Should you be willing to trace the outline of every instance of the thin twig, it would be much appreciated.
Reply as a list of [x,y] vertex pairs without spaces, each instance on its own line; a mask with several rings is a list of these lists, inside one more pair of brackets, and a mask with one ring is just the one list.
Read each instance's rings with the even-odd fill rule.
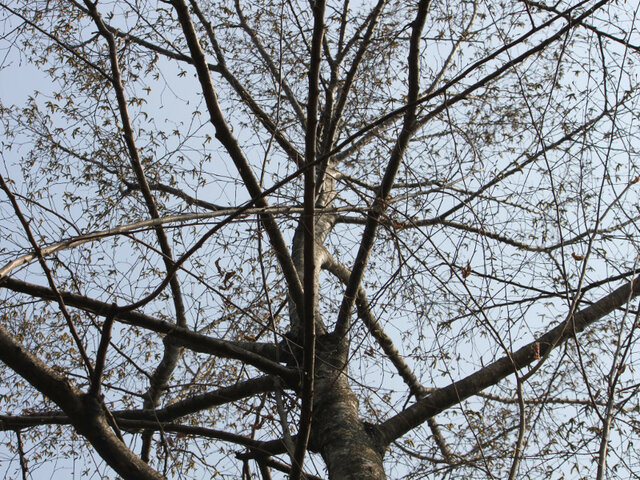
[[20,465],[21,469],[22,479],[27,480],[27,476],[29,472],[26,457],[24,450],[23,440],[22,439],[21,430],[18,429],[14,432],[16,433]]

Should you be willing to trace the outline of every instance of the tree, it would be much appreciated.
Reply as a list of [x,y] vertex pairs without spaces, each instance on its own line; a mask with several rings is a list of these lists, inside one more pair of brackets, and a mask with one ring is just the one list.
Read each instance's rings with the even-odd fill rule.
[[603,0],[575,2],[452,2],[371,0],[367,2],[196,0],[106,2],[37,0],[2,2],[4,69],[14,73],[27,64],[42,72],[41,88],[20,105],[2,95],[1,235],[0,400],[6,474],[27,476],[66,457],[96,475],[125,478],[269,478],[282,471],[294,478],[627,478],[638,469],[639,425],[637,320],[638,203],[638,33],[631,5]]

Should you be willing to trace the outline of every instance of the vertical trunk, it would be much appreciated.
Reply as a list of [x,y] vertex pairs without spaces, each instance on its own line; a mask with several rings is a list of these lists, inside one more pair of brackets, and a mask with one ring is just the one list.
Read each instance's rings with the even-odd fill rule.
[[375,436],[359,418],[357,397],[351,390],[347,379],[344,355],[338,355],[334,349],[336,343],[331,341],[331,334],[319,338],[314,401],[314,416],[311,435],[311,442],[313,449],[320,452],[328,468],[330,480],[364,479],[379,480],[386,479],[383,467],[383,449],[377,441]]
[[323,405],[323,410],[315,415],[314,434],[314,439],[327,466],[330,480],[362,479],[381,480],[386,478],[383,467],[381,454],[362,422],[358,418],[357,399],[346,383],[345,379],[331,386],[331,400]]
[[[328,468],[330,480],[357,479],[382,480],[386,478],[383,467],[383,448],[359,417],[357,397],[352,391],[348,383],[346,361],[348,347],[344,337],[338,342],[333,335],[327,333],[327,328],[318,313],[316,326],[318,333],[314,396],[310,444],[310,449],[321,454]],[[293,241],[292,256],[301,277],[303,269],[302,252],[302,229],[298,229]],[[320,238],[324,239],[332,224],[331,220],[321,215],[316,228],[320,225]],[[291,318],[293,335],[300,334],[300,321],[292,304]],[[318,249],[316,253],[318,257],[316,264],[321,265],[323,250]],[[301,351],[293,351],[294,355],[300,360]]]

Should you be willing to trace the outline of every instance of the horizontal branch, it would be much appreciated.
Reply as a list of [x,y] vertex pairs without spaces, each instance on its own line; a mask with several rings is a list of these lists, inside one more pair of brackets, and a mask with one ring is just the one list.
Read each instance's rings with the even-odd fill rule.
[[[523,250],[535,252],[547,252],[547,247],[526,244],[503,235],[492,232],[483,227],[478,227],[464,224],[439,218],[409,221],[396,221],[388,217],[381,220],[380,224],[389,226],[397,230],[401,230],[429,226],[442,226],[477,234],[483,237],[489,238],[517,248]],[[364,217],[352,217],[341,215],[336,218],[336,223],[361,225],[365,225],[368,220]]]
[[640,294],[640,279],[634,279],[574,315],[532,342],[459,381],[437,390],[405,410],[382,423],[378,427],[382,443],[388,444],[425,422],[426,420],[476,394],[486,388],[496,384],[509,375],[530,365],[539,359],[543,359],[555,348],[565,341],[581,332],[590,325],[599,320]]
[[[534,245],[525,243],[509,237],[505,235],[493,232],[482,226],[478,226],[468,225],[438,217],[430,219],[412,220],[401,220],[397,221],[387,217],[380,221],[381,224],[389,226],[397,230],[401,230],[429,226],[442,226],[477,234],[483,237],[492,239],[504,244],[512,246],[521,250],[540,253],[549,253],[555,250],[577,243],[590,235],[606,235],[617,231],[639,220],[640,216],[636,216],[626,221],[607,228],[595,229],[589,229],[569,239],[550,245]],[[352,217],[344,215],[340,215],[336,217],[336,223],[362,225],[366,224],[366,217]]]
[[[246,436],[220,430],[204,427],[152,420],[123,418],[113,414],[119,427],[126,431],[133,432],[144,430],[171,432],[226,441],[248,447],[263,454],[271,454],[270,450],[263,448],[273,444],[269,442],[259,441]],[[49,415],[19,416],[12,416],[0,415],[0,431],[15,430],[44,425],[69,425],[72,421],[68,415],[60,413]]]
[[[593,400],[586,398],[543,397],[536,398],[524,398],[523,403],[530,405],[538,405],[543,404],[548,405],[552,404],[563,405],[576,405],[593,407],[598,406],[603,407],[609,403],[605,400]],[[506,397],[484,392],[477,395],[488,400],[506,404],[519,404],[519,398]],[[622,409],[622,405],[617,405],[618,409]]]
[[62,411],[55,411],[57,412],[20,415],[0,415],[0,431],[4,431],[19,430],[27,428],[50,425],[71,425],[71,418]]
[[[255,460],[259,463],[263,462],[266,466],[285,473],[289,473],[291,470],[291,466],[281,462],[269,457],[261,457],[258,452],[252,452],[250,453],[240,453],[236,455],[236,458],[243,460]],[[303,473],[307,480],[324,480],[323,478],[307,473]]]
[[260,451],[265,442],[259,441],[246,436],[211,428],[198,426],[145,420],[117,419],[118,424],[123,430],[136,431],[140,430],[170,432],[196,436],[221,440],[245,446]]
[[155,411],[141,410],[115,411],[114,416],[125,419],[171,421],[181,417],[218,406],[223,405],[252,396],[273,391],[276,387],[276,376],[262,376],[234,384],[230,386],[217,389],[213,391],[191,396],[183,400],[177,401]]
[[[276,374],[288,381],[298,379],[295,371],[279,364],[262,354],[267,354],[274,359],[276,355],[276,347],[270,344],[261,344],[253,342],[235,342],[218,339],[206,336],[168,322],[134,311],[124,311],[115,318],[118,322],[142,328],[166,335],[165,340],[174,344],[180,345],[196,352],[205,353],[227,358],[231,358],[245,362],[267,373]],[[113,305],[80,295],[66,292],[60,292],[66,305],[106,317],[113,308]],[[0,279],[0,288],[5,288],[47,300],[54,300],[54,292],[49,288],[10,278]]]
[[[117,419],[157,421],[168,422],[184,416],[255,395],[272,391],[275,387],[275,377],[269,376],[263,376],[194,396],[171,404],[163,408],[155,410],[136,410],[116,411],[112,412],[113,417]],[[0,415],[0,431],[14,430],[18,429],[48,425],[65,425],[71,423],[69,417],[61,411],[20,415]]]
[[[211,203],[188,194],[182,190],[172,186],[156,182],[154,183],[149,183],[148,186],[151,191],[157,191],[175,196],[185,201],[189,206],[194,205],[212,211],[228,210],[225,207]],[[140,190],[140,185],[134,181],[122,180],[123,184],[126,185],[127,190],[122,193],[126,196],[129,191]]]
[[[41,248],[42,256],[47,257],[63,250],[74,248],[81,245],[117,235],[121,235],[145,230],[156,226],[175,223],[182,224],[189,222],[195,222],[234,214],[242,207],[232,207],[210,212],[167,216],[156,219],[149,219],[115,227],[110,229],[93,232],[63,240]],[[302,207],[280,206],[275,206],[267,208],[251,208],[244,210],[242,219],[250,215],[256,215],[267,213],[274,215],[291,215],[303,213]],[[14,259],[0,269],[0,279],[4,278],[12,271],[35,260],[37,256],[33,253],[29,253]],[[342,211],[353,211],[353,208],[317,210],[321,213],[334,213]]]

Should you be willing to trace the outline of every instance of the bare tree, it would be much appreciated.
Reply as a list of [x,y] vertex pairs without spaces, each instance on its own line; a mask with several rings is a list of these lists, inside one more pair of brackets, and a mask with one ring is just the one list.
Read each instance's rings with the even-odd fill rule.
[[149,478],[442,478],[632,478],[639,469],[637,305],[640,210],[638,206],[638,70],[640,43],[634,4],[606,1],[557,2],[311,1],[172,0],[168,1],[1,1],[3,72],[19,82],[23,66],[39,71],[38,89],[21,104],[3,94],[0,116],[3,123],[0,216],[0,423],[4,476],[28,476],[73,464],[96,477]]

